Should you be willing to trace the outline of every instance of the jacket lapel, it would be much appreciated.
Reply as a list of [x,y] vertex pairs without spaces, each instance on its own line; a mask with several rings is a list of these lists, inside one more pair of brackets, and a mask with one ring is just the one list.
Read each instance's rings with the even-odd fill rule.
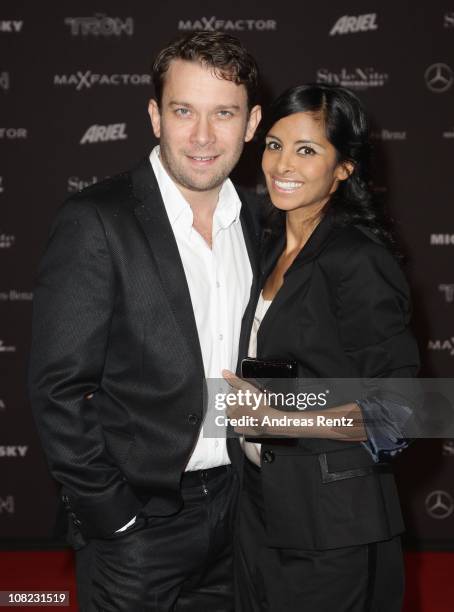
[[[304,290],[304,286],[309,280],[312,273],[312,266],[308,265],[319,255],[336,234],[333,224],[332,214],[327,213],[318,225],[285,274],[283,285],[278,291],[264,317],[258,332],[258,349],[262,344],[261,340],[266,334],[267,329],[272,325],[273,321],[281,306],[287,300]],[[285,247],[285,232],[277,238],[274,238],[266,249],[261,262],[261,278],[260,289],[264,284],[267,278],[273,269],[280,255]],[[292,276],[296,270],[300,271],[296,278]]]
[[186,340],[189,348],[197,361],[199,367],[203,372],[203,362],[195,319],[187,281],[176,241],[168,218],[157,182],[150,163],[147,157],[132,173],[133,191],[137,202],[134,212],[149,244],[162,286],[167,296],[171,310],[183,336]]
[[260,227],[258,221],[254,218],[249,205],[244,195],[241,190],[236,188],[242,203],[240,218],[244,238],[251,266],[253,276],[250,293],[250,299],[243,315],[240,334],[237,368],[237,373],[240,374],[240,366],[242,358],[246,355],[248,347],[250,329],[255,310],[256,298],[260,289],[260,269],[259,264],[260,242]]
[[280,255],[284,250],[286,241],[285,232],[278,236],[268,236],[264,239],[262,255],[260,263],[260,270],[262,282],[262,287],[268,277],[272,271]]
[[333,215],[328,211],[312,233],[304,247],[301,250],[286,273],[289,274],[306,263],[315,259],[331,241],[335,237],[336,233]]
[[[289,274],[303,265],[316,258],[335,235],[334,222],[331,214],[327,213],[315,229],[304,246],[298,254],[292,264],[284,275],[284,279]],[[286,239],[284,230],[281,235],[268,238],[268,245],[265,241],[260,264],[261,276],[263,285],[276,264],[277,260],[285,247]]]
[[259,257],[260,235],[261,230],[258,221],[254,217],[247,199],[242,190],[237,187],[235,187],[242,203],[240,218],[241,226],[249,258],[253,276],[253,285],[257,282],[259,274]]

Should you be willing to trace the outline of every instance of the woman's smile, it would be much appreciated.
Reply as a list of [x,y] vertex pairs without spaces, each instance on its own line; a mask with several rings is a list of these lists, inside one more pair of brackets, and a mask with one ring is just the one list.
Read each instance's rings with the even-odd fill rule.
[[292,193],[296,191],[302,187],[304,183],[300,181],[296,181],[287,179],[283,179],[276,177],[272,177],[273,187],[278,191],[284,193]]

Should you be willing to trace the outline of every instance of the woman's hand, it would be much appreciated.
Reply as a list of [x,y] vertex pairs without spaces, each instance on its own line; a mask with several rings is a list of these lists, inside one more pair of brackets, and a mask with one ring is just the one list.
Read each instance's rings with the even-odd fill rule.
[[238,400],[236,405],[226,407],[226,414],[235,431],[246,436],[263,436],[269,434],[268,421],[280,413],[266,404],[265,397],[265,393],[250,383],[238,377],[232,372],[228,370],[223,370],[222,373],[224,378],[232,388],[236,390]]
[[[289,412],[270,407],[267,403],[265,394],[256,387],[227,370],[223,370],[222,374],[231,387],[237,390],[238,403],[226,409],[226,413],[234,430],[246,436],[260,436],[310,438],[325,438],[350,442],[361,442],[367,440],[361,409],[357,403],[350,403],[326,409],[305,411],[302,415],[299,411]],[[231,420],[242,418],[240,423],[236,424]]]

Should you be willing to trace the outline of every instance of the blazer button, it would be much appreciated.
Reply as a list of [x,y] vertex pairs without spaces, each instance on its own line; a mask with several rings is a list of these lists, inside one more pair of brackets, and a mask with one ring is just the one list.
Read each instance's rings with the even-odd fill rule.
[[193,414],[189,414],[187,418],[188,422],[192,425],[196,425],[199,421],[199,417],[197,415]]
[[274,461],[275,457],[275,455],[273,451],[271,450],[265,450],[263,454],[263,460],[267,463],[271,463]]

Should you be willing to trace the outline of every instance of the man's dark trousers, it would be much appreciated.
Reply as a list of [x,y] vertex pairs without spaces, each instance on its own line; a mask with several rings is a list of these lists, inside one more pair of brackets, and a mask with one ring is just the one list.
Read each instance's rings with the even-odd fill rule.
[[79,605],[82,612],[106,611],[143,612],[233,612],[232,529],[238,489],[238,478],[235,470],[230,466],[206,471],[208,480],[203,471],[183,475],[182,492],[184,503],[182,510],[171,517],[139,517],[134,526],[109,538],[93,539],[76,553]]

